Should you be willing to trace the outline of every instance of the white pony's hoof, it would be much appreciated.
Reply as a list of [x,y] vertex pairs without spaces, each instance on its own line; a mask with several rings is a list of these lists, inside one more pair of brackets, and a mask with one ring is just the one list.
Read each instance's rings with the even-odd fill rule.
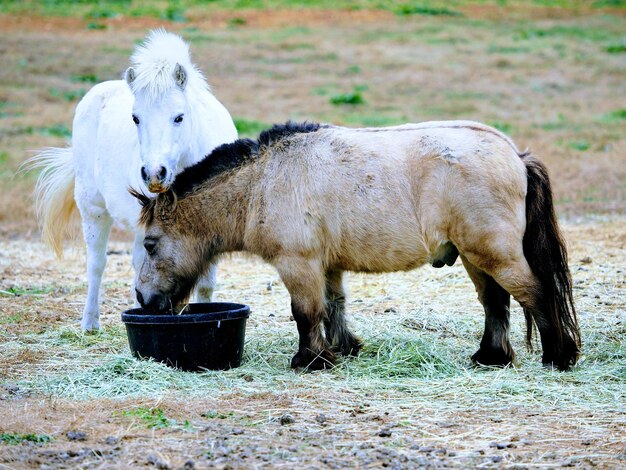
[[84,332],[88,333],[93,332],[97,332],[100,328],[99,320],[98,320],[91,318],[84,318],[81,322],[81,327]]
[[211,287],[207,287],[201,286],[203,287],[197,287],[197,289],[194,297],[196,302],[211,302],[213,297],[214,290],[215,289]]

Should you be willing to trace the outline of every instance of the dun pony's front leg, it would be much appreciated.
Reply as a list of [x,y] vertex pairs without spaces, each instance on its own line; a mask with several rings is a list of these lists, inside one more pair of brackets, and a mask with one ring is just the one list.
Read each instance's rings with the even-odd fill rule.
[[323,369],[333,367],[335,356],[323,334],[325,310],[325,280],[320,261],[298,257],[288,257],[284,256],[273,263],[277,269],[291,297],[292,315],[297,324],[299,335],[299,343],[298,350],[291,362],[291,368]]
[[328,271],[326,274],[326,314],[324,320],[326,337],[334,350],[339,352],[345,356],[357,356],[362,346],[362,342],[350,331],[346,323],[345,316],[345,302],[346,298],[342,280],[343,275],[343,271]]

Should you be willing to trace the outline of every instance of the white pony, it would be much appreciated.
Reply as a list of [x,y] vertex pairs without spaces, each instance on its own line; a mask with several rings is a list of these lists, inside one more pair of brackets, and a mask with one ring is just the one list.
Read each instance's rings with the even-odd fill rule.
[[[160,29],[150,32],[143,45],[136,48],[130,60],[132,66],[125,72],[125,80],[107,81],[94,86],[77,105],[73,125],[72,147],[46,149],[29,161],[32,167],[42,168],[36,187],[37,211],[42,227],[42,238],[61,258],[64,241],[72,214],[77,207],[81,215],[84,239],[87,246],[87,297],[81,324],[84,330],[99,329],[100,286],[106,261],[107,241],[114,221],[134,233],[133,264],[136,276],[144,256],[143,233],[137,226],[140,206],[128,192],[128,188],[146,185],[151,192],[165,192],[177,173],[200,160],[218,146],[236,140],[237,132],[231,117],[225,108],[211,93],[201,73],[191,62],[188,45],[178,36]],[[216,280],[216,268],[213,264],[196,291],[196,300],[211,300]]]

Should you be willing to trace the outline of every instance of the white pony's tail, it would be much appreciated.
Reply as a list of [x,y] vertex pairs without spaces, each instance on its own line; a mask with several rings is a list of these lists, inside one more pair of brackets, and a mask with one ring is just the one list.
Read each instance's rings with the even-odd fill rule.
[[41,169],[35,188],[36,213],[42,232],[42,239],[55,253],[58,258],[63,258],[63,242],[67,235],[73,235],[71,224],[72,217],[77,208],[74,198],[74,183],[75,179],[74,158],[71,146],[64,148],[46,148],[26,162],[25,166],[27,170]]

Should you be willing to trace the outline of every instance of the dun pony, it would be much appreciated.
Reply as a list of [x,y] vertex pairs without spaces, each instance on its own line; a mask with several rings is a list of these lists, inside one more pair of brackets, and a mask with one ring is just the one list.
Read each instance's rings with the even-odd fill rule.
[[245,251],[258,255],[276,268],[291,297],[291,308],[299,333],[299,347],[291,362],[292,367],[324,368],[333,365],[336,353],[355,355],[362,344],[345,323],[344,271],[378,273],[412,269],[427,263],[437,266],[452,265],[459,256],[476,288],[485,312],[484,334],[473,360],[479,364],[503,366],[514,361],[514,352],[509,340],[509,307],[511,295],[521,304],[527,316],[529,344],[534,324],[540,332],[544,363],[565,371],[577,362],[580,340],[565,247],[554,211],[550,183],[544,164],[527,153],[520,153],[509,137],[483,124],[465,121],[416,123],[388,128],[351,129],[332,126],[287,123],[263,132],[257,141],[241,140],[217,148],[205,159],[178,175],[169,191],[151,199],[131,190],[143,206],[140,223],[145,229],[144,245],[147,255],[140,270],[137,285],[139,302],[146,308],[163,312],[185,300],[198,278],[221,253]]

